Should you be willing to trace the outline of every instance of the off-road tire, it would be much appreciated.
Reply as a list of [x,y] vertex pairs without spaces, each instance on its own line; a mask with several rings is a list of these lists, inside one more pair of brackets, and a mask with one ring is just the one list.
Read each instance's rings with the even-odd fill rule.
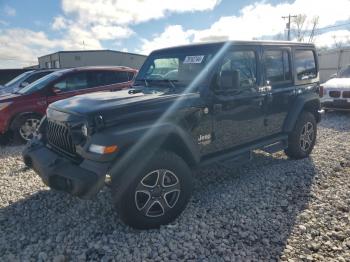
[[[289,134],[288,141],[288,146],[285,152],[287,156],[293,159],[302,159],[308,157],[312,151],[314,147],[316,141],[317,135],[317,125],[316,120],[313,114],[304,110],[300,115],[294,127],[293,131]],[[314,133],[307,137],[311,138],[309,142],[309,146],[305,147],[303,145],[302,138],[303,134],[305,137],[305,130],[306,126],[312,127],[313,132]],[[306,144],[308,143],[303,143]]]
[[[164,151],[160,151],[153,156],[137,174],[129,187],[116,204],[117,211],[124,223],[136,229],[144,229],[159,228],[160,225],[168,224],[177,218],[185,208],[191,196],[193,188],[193,179],[190,168],[182,158],[172,152]],[[139,197],[144,197],[146,201],[150,197],[145,207],[152,205],[152,210],[148,208],[150,212],[158,208],[160,214],[162,205],[167,209],[163,215],[159,215],[155,217],[150,217],[151,213],[147,213],[147,208],[140,209],[144,205],[139,203]],[[175,193],[166,193],[167,188],[163,188],[162,184],[165,184],[165,179],[169,180],[174,179],[174,183],[173,187],[179,187],[180,192],[176,199]],[[155,177],[161,177],[161,172],[164,180],[159,179],[155,184],[160,183],[155,187],[147,188],[153,185]],[[165,196],[170,197],[177,202],[165,202]],[[159,186],[159,193],[150,192],[150,190],[155,191]],[[171,208],[165,203],[175,203]],[[145,189],[149,192],[144,194],[140,188]],[[175,175],[179,184],[175,184],[176,179],[172,176]],[[150,204],[158,201],[159,198],[159,203]],[[146,189],[144,186],[148,184]],[[161,202],[161,206],[158,205]],[[158,213],[152,213],[153,215]]]

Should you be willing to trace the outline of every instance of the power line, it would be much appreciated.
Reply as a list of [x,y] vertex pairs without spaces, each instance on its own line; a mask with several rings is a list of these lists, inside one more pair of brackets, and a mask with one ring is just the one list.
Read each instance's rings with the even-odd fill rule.
[[350,22],[346,23],[343,24],[330,26],[317,29],[314,31],[318,31],[334,28],[341,27],[345,26],[350,25]]

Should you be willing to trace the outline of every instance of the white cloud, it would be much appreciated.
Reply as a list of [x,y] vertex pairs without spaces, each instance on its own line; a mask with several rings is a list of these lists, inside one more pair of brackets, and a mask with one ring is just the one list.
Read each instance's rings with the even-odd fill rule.
[[7,16],[14,16],[16,15],[16,11],[13,7],[6,5],[5,6],[3,10],[4,12]]
[[31,30],[16,28],[0,30],[0,68],[22,67],[37,64],[38,62],[37,58],[46,54],[60,50],[72,50],[93,49],[101,49],[102,47],[99,41],[94,38],[91,33],[80,29],[79,27],[72,27],[68,34],[62,39],[49,39],[44,32],[35,32]]
[[143,45],[142,44],[142,49],[138,50],[137,51],[143,54],[144,54],[148,55],[152,50],[167,47],[183,44],[188,44],[191,42],[191,38],[193,35],[192,31],[184,31],[182,26],[180,25],[175,25],[171,26],[168,26],[163,33],[159,35],[152,39],[153,40],[142,39]]
[[130,29],[126,27],[116,26],[108,26],[98,25],[92,27],[91,30],[95,35],[98,39],[105,40],[120,39],[127,38],[134,34],[134,32]]
[[[284,33],[286,21],[282,20],[281,16],[291,14],[307,14],[309,20],[316,16],[320,16],[319,27],[323,27],[335,24],[337,21],[348,20],[350,17],[348,10],[350,9],[350,0],[344,0],[323,1],[315,0],[297,0],[292,3],[284,3],[273,5],[264,1],[255,3],[244,7],[240,10],[238,15],[234,16],[226,16],[219,19],[208,28],[203,30],[184,30],[182,27],[178,35],[173,37],[167,37],[172,41],[168,41],[166,36],[169,36],[169,31],[173,26],[167,27],[164,32],[152,39],[143,39],[143,44],[140,50],[147,51],[155,49],[189,42],[192,37],[193,42],[201,42],[223,40],[250,40],[264,36],[271,36]],[[330,41],[329,37],[325,36],[319,39],[323,39],[322,44],[326,41],[329,46],[335,41]]]
[[[6,67],[14,65],[19,66],[25,66],[37,63],[37,57],[59,50],[103,49],[101,41],[108,40],[112,40],[116,43],[122,39],[128,38],[135,33],[130,28],[130,24],[139,23],[154,19],[158,19],[164,17],[170,13],[179,12],[188,12],[212,10],[221,0],[179,0],[175,2],[171,0],[151,0],[147,1],[135,0],[88,0],[84,1],[76,0],[62,0],[62,4],[63,14],[55,17],[51,24],[51,29],[58,32],[56,33],[62,37],[55,39],[51,39],[43,32],[35,32],[27,29],[15,28],[0,31],[0,67]],[[16,11],[7,5],[4,10],[8,15],[15,15]],[[172,41],[172,36],[168,35],[164,35],[165,41]],[[174,28],[171,32],[176,33],[181,32],[181,28]],[[158,45],[161,46],[163,41],[160,37]]]
[[[150,0],[146,1],[134,0],[87,0],[83,1],[77,0],[62,0],[62,8],[68,19],[63,16],[59,16],[55,18],[52,27],[55,30],[66,30],[68,35],[72,35],[74,30],[89,32],[90,36],[98,41],[103,40],[119,40],[127,38],[135,34],[131,28],[130,30],[130,25],[164,17],[169,13],[179,12],[177,13],[211,10],[222,0],[178,0],[175,2],[171,0]],[[76,29],[71,29],[73,25]]]
[[63,0],[62,5],[64,12],[68,14],[77,14],[81,21],[92,23],[107,24],[126,24],[143,22],[164,17],[169,12],[187,12],[211,10],[221,1],[219,0],[179,0],[175,1],[171,0],[149,0],[145,1],[137,0],[87,0],[83,1],[77,0]]
[[5,30],[0,30],[0,56],[1,60],[0,67],[5,68],[23,66],[27,66],[37,64],[37,57],[42,55],[48,52],[52,48],[56,46],[55,42],[49,40],[43,32],[34,32],[29,30],[23,29],[9,29]]
[[59,30],[66,29],[68,25],[68,20],[62,16],[58,16],[56,17],[55,17],[53,21],[52,26],[51,26],[53,30]]

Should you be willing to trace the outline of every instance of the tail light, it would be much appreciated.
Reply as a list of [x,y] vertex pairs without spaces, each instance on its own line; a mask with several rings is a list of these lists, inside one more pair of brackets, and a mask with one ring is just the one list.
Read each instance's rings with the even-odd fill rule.
[[325,87],[321,86],[319,88],[319,97],[321,97],[322,98],[324,94],[324,88]]

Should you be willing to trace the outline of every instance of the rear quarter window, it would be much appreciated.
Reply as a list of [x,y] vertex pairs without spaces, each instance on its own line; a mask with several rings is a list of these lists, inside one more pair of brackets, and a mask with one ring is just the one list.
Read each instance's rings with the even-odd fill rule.
[[313,50],[296,50],[295,53],[295,68],[297,79],[300,81],[308,80],[312,79],[317,78],[317,69],[315,57],[315,54]]

